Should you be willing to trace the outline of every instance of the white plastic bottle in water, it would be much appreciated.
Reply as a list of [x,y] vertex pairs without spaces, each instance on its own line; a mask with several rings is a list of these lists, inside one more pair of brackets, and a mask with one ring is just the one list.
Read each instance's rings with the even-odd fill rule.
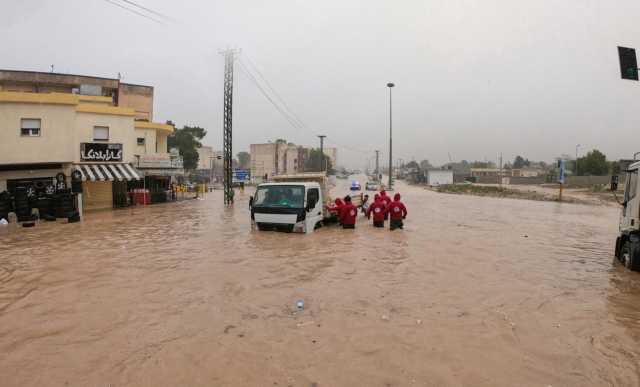
[[304,310],[304,300],[301,299],[296,302],[296,307],[298,311],[300,311]]

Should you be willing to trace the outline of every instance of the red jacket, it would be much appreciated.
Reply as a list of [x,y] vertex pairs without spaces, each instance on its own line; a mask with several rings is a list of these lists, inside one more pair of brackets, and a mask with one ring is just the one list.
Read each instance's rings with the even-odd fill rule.
[[389,206],[392,201],[391,197],[390,197],[385,194],[386,195],[381,195],[381,199],[387,207]]
[[378,200],[371,204],[367,212],[367,217],[370,218],[371,214],[372,212],[373,214],[373,219],[375,222],[384,221],[385,211],[386,211],[386,207],[383,201],[382,200]]
[[356,207],[352,203],[348,202],[343,205],[341,209],[340,216],[341,223],[344,225],[354,225],[356,222],[357,214],[358,212]]
[[406,217],[407,215],[407,210],[404,204],[398,199],[395,200],[387,207],[386,212],[390,214],[390,219],[393,220],[400,220]]

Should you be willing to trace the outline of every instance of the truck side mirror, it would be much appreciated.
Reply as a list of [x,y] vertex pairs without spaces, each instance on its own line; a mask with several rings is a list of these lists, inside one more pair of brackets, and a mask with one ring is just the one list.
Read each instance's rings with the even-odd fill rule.
[[618,175],[612,175],[610,181],[610,191],[617,191],[618,187],[619,177]]
[[252,197],[254,196],[250,196],[249,201],[249,209],[252,209],[253,205],[254,198]]

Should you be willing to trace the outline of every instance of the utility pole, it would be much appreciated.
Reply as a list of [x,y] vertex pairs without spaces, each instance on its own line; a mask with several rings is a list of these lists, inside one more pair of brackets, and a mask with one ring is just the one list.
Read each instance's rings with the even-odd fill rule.
[[228,205],[232,205],[234,201],[234,194],[232,184],[233,175],[232,166],[232,114],[233,92],[233,73],[235,50],[228,49],[222,52],[225,58],[224,88],[223,123],[223,150],[224,182],[224,203]]
[[393,171],[392,146],[392,88],[396,85],[390,82],[386,84],[389,89],[389,148],[389,170],[388,185],[387,189],[392,191],[393,177],[392,178]]
[[503,175],[503,164],[502,153],[500,153],[499,158],[499,186],[502,187]]
[[321,158],[320,163],[321,163],[320,167],[320,171],[323,172],[325,169],[325,157],[323,147],[323,142],[326,135],[318,135],[317,137],[321,138],[320,139],[320,146]]
[[576,146],[575,167],[575,171],[574,169],[575,175],[576,176],[578,176],[578,150],[580,146],[580,144],[577,144]]
[[378,182],[380,178],[379,171],[379,155],[380,151],[379,150],[375,150],[376,156],[375,173],[376,179]]

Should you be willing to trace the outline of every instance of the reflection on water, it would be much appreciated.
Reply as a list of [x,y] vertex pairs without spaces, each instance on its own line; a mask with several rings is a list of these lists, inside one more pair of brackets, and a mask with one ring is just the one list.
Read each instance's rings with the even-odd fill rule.
[[[410,212],[404,231],[376,230],[360,218],[356,230],[325,227],[310,235],[251,231],[247,206],[250,190],[237,193],[235,208],[224,208],[220,191],[199,200],[92,214],[81,224],[40,224],[32,229],[0,230],[0,372],[5,386],[77,385],[82,386],[192,385],[367,386],[433,385],[632,386],[639,385],[640,333],[640,276],[612,264],[611,253],[616,234],[617,212],[613,208],[436,194],[418,187],[399,186]],[[306,301],[303,312],[294,310],[297,299]]]

